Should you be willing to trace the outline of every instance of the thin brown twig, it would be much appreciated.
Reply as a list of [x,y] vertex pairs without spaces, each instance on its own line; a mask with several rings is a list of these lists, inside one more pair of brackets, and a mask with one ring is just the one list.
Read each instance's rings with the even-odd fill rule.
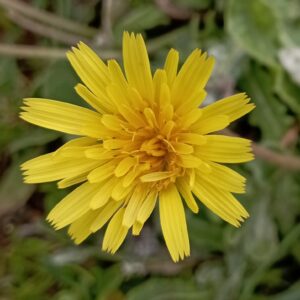
[[290,155],[282,154],[275,152],[263,146],[253,143],[252,146],[254,154],[258,157],[264,160],[276,165],[285,169],[296,171],[300,171],[300,159],[299,157]]
[[285,134],[282,139],[281,138],[280,144],[283,148],[287,148],[291,147],[296,144],[298,139],[299,139],[299,133],[300,127],[299,129],[299,124],[294,124]]
[[[282,168],[287,169],[293,171],[299,171],[300,169],[300,159],[299,157],[290,155],[277,153],[270,149],[258,144],[254,142],[252,144],[253,153],[258,157],[268,162],[278,166]],[[226,129],[222,131],[228,135],[233,136],[237,136],[237,134],[232,131],[228,129]]]
[[[34,46],[15,44],[6,44],[0,43],[0,54],[2,55],[20,58],[22,59],[26,58],[35,59],[66,59],[66,53],[68,49],[66,48],[50,48],[46,47]],[[120,53],[117,51],[106,49],[100,51],[99,55],[104,59],[115,58],[120,56]]]
[[65,54],[67,50],[68,49],[53,49],[46,47],[32,46],[24,45],[2,44],[0,42],[0,54],[2,55],[15,57],[20,58],[32,58],[41,59],[39,58],[46,59],[63,59],[66,57]]
[[101,32],[98,36],[98,41],[99,46],[103,45],[105,46],[109,46],[111,45],[113,41],[112,22],[113,1],[114,0],[103,0],[102,3],[101,20],[102,18],[101,25]]
[[94,28],[60,17],[52,13],[44,11],[40,9],[34,7],[24,2],[19,1],[15,0],[0,0],[0,4],[5,8],[11,11],[19,12],[21,14],[37,21],[51,25],[53,27],[59,28],[61,29],[91,38],[97,34],[98,30]]
[[86,38],[81,36],[70,33],[65,32],[60,30],[30,19],[15,11],[10,11],[8,15],[11,20],[18,25],[23,28],[27,30],[42,36],[47,37],[52,39],[63,43],[67,45],[73,45],[79,42],[80,41],[86,41]]

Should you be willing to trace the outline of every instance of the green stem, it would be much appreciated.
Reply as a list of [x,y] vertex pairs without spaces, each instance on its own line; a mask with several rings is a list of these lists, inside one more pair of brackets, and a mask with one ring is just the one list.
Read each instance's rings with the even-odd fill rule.
[[58,16],[54,14],[50,13],[34,7],[24,2],[21,2],[17,0],[0,0],[0,3],[4,8],[18,12],[23,15],[40,22],[45,23],[54,27],[59,28],[64,30],[82,35],[86,37],[92,38],[98,33],[97,29],[84,25],[78,23]]

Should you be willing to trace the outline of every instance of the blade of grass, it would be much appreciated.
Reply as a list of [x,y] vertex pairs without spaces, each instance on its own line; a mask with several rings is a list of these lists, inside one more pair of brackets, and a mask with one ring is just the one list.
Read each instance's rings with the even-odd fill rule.
[[52,13],[44,11],[40,9],[34,7],[24,2],[16,0],[0,0],[0,5],[6,9],[18,12],[29,18],[41,22],[39,23],[44,23],[60,29],[78,34],[90,38],[94,37],[98,33],[97,29],[84,25],[78,23],[58,16]]

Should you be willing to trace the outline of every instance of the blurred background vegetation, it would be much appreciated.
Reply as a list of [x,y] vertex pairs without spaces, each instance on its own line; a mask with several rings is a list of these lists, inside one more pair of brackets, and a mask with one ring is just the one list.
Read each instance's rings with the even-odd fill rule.
[[[131,0],[27,0],[0,0],[0,239],[0,299],[33,300],[90,300],[123,300],[300,300],[300,168],[299,145],[300,89],[300,0],[294,0]],[[236,168],[248,178],[247,194],[239,198],[252,215],[239,230],[226,224],[202,206],[199,215],[187,214],[193,256],[180,263],[173,265],[166,251],[161,235],[158,217],[154,215],[139,237],[129,237],[117,255],[111,256],[100,251],[102,232],[80,245],[75,247],[64,231],[56,232],[45,222],[46,213],[69,191],[58,190],[54,183],[35,186],[22,184],[19,162],[57,148],[68,138],[64,135],[25,124],[17,117],[23,97],[43,97],[62,100],[84,105],[72,89],[79,80],[64,57],[66,50],[81,40],[92,46],[103,58],[120,57],[121,38],[123,30],[142,32],[147,41],[153,68],[161,65],[170,46],[181,51],[181,62],[195,46],[204,49],[216,57],[217,63],[208,88],[209,95],[206,104],[239,91],[245,91],[250,95],[257,107],[255,111],[232,126],[231,131],[254,140],[255,161]]]

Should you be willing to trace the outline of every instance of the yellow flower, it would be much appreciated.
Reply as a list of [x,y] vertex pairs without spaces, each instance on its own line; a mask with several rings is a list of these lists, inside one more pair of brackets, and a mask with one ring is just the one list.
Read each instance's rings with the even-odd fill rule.
[[179,53],[173,49],[169,51],[163,68],[158,70],[152,75],[146,48],[142,36],[125,32],[123,36],[123,59],[125,76],[116,60],[109,60],[106,65],[89,47],[82,43],[67,53],[68,59],[84,84],[78,84],[75,88],[78,93],[94,110],[48,99],[25,99],[21,118],[36,125],[74,135],[81,136],[68,142],[57,150],[25,162],[22,166],[26,183],[38,183],[58,180],[58,188],[64,188],[77,184],[76,188],[56,205],[47,218],[57,230],[69,225],[68,233],[78,244],[108,223],[103,242],[103,250],[115,253],[124,240],[130,227],[133,235],[138,235],[158,202],[161,226],[165,241],[172,258],[175,262],[191,254],[183,202],[196,214],[199,210],[194,196],[217,215],[237,228],[243,220],[248,217],[248,213],[231,193],[245,193],[245,178],[229,168],[218,163],[235,163],[253,160],[249,139],[210,134],[223,129],[233,121],[250,112],[254,107],[244,92],[218,101],[204,108],[199,108],[206,95],[204,88],[213,69],[214,59],[197,49],[192,52],[178,72]]

